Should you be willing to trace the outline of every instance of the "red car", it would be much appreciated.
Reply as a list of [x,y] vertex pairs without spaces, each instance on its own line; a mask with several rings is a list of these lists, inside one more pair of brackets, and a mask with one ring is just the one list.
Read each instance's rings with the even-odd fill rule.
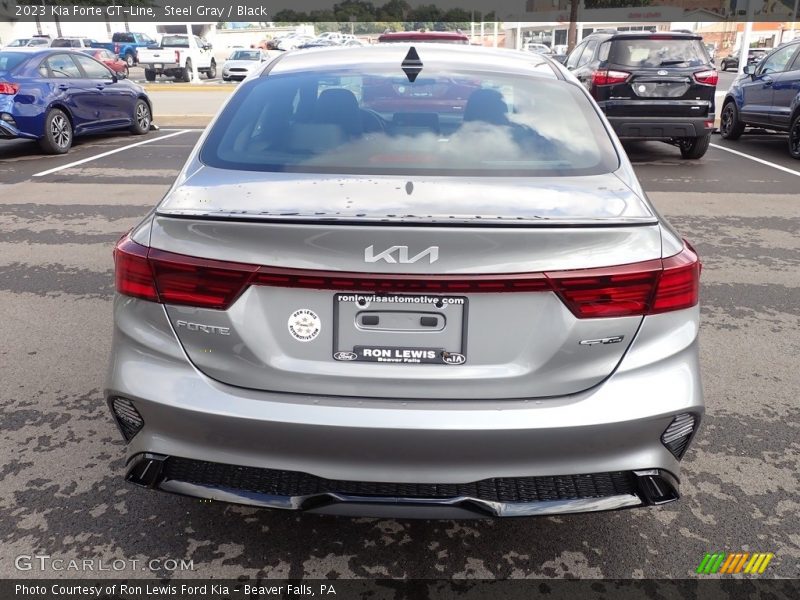
[[461,44],[468,45],[470,42],[468,36],[460,32],[420,31],[405,31],[401,32],[389,32],[382,34],[378,37],[378,43],[397,43],[420,42],[447,43]]
[[81,51],[85,53],[106,65],[109,68],[120,78],[129,78],[129,71],[127,63],[112,53],[108,50],[100,48],[88,48]]

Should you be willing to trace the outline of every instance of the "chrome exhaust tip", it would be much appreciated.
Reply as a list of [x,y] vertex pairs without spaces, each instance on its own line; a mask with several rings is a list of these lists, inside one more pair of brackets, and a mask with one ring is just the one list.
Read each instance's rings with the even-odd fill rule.
[[125,477],[126,481],[142,487],[151,488],[155,488],[161,483],[163,466],[168,456],[149,453],[145,453],[136,456],[136,461],[130,466]]

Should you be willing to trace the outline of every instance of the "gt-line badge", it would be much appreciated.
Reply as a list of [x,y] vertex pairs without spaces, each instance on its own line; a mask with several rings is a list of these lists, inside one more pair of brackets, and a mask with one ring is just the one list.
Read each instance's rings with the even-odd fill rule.
[[313,340],[319,335],[321,328],[321,320],[315,312],[309,309],[298,309],[290,315],[288,322],[288,329],[293,338],[301,342],[308,342]]

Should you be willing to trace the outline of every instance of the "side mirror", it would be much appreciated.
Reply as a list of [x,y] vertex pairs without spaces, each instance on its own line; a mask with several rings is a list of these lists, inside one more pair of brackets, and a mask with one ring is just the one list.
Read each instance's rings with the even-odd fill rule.
[[743,67],[743,73],[747,75],[753,75],[755,74],[756,66],[753,64],[748,64]]

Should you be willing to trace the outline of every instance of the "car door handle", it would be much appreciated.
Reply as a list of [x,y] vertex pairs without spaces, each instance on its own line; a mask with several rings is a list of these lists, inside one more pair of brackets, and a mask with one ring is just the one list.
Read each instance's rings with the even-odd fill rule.
[[774,82],[774,81],[771,77],[767,76],[765,77],[764,77],[762,81],[765,86],[772,86]]
[[59,84],[58,87],[59,90],[65,91],[71,88],[70,87],[68,84]]

